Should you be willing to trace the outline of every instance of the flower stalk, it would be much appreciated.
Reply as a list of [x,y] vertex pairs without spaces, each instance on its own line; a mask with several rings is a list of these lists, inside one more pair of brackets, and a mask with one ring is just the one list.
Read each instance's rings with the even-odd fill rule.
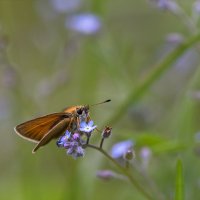
[[[74,123],[74,128],[69,131],[69,130],[66,131],[64,135],[59,138],[57,142],[57,146],[66,149],[66,153],[76,159],[80,157],[83,157],[85,153],[85,149],[88,147],[97,150],[105,156],[118,168],[122,175],[124,175],[139,192],[145,196],[147,200],[153,200],[155,199],[150,192],[145,190],[145,189],[139,181],[131,174],[130,167],[130,161],[133,159],[134,155],[133,146],[133,142],[131,141],[127,141],[119,143],[113,146],[112,150],[113,149],[115,150],[115,154],[111,155],[108,154],[103,148],[103,146],[104,140],[110,137],[112,128],[107,126],[106,126],[102,132],[101,137],[101,141],[99,146],[95,146],[95,145],[89,143],[93,132],[96,128],[97,127],[92,120],[88,121],[87,118],[83,118],[82,122],[81,120],[80,126],[75,124]],[[125,165],[118,163],[117,159],[120,155],[123,160],[124,164]],[[156,198],[160,200],[162,199]]]
[[151,200],[155,200],[149,193],[145,191],[141,185],[137,182],[132,175],[126,168],[122,166],[113,158],[105,151],[101,148],[91,144],[87,144],[86,147],[92,148],[98,151],[108,158],[121,172],[123,174],[128,178],[131,183],[137,190],[141,192],[141,194],[147,198],[145,199]]

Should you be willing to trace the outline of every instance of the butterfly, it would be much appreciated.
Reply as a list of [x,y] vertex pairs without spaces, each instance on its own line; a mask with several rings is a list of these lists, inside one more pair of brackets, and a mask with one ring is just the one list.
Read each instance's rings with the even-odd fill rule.
[[[45,145],[49,143],[52,139],[55,139],[61,136],[66,130],[70,131],[77,128],[79,125],[81,121],[88,121],[90,120],[89,109],[89,105],[81,105],[79,106],[71,106],[66,108],[61,112],[50,114],[30,120],[16,126],[14,129],[17,134],[23,138],[29,141],[36,143],[36,145],[32,151],[32,153],[35,153],[40,147]],[[108,102],[111,100],[106,100],[106,101],[97,104],[99,104]]]

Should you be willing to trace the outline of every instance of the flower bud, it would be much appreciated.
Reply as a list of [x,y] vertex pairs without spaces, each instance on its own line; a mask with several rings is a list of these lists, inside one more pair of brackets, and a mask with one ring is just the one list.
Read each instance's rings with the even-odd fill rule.
[[100,170],[102,171],[98,171],[96,174],[97,177],[102,179],[105,180],[109,180],[113,178],[115,178],[115,176],[116,176],[114,172],[110,170]]
[[128,161],[132,160],[135,156],[134,151],[133,149],[129,149],[125,152],[124,157],[124,159]]
[[111,150],[111,155],[114,159],[118,159],[123,157],[124,155],[128,150],[133,148],[134,142],[130,140],[125,140],[127,141],[124,141],[117,143],[114,145],[113,146]]
[[112,128],[107,126],[106,126],[102,133],[102,137],[105,138],[106,138],[110,137]]

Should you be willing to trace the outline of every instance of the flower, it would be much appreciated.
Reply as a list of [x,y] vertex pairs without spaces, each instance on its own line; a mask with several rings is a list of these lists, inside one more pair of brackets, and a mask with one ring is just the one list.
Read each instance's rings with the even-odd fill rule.
[[151,0],[149,1],[153,3],[151,4],[153,4],[159,9],[164,10],[168,10],[172,12],[176,13],[178,9],[178,6],[176,2],[172,0]]
[[84,121],[83,120],[80,124],[80,128],[78,129],[82,132],[87,133],[92,133],[90,132],[94,131],[94,129],[98,126],[95,126],[93,121],[92,120],[87,123]]
[[142,159],[146,159],[145,160],[150,158],[152,153],[150,149],[147,147],[143,147],[140,152],[140,155]]
[[68,129],[65,133],[65,135],[61,136],[57,142],[57,146],[59,147],[63,147],[66,142],[68,141],[71,136],[71,132],[69,132]]
[[70,155],[75,159],[78,157],[83,157],[84,155],[84,150],[81,145],[77,142],[68,142],[68,146],[67,144],[65,147],[67,150],[67,154]]
[[66,13],[72,11],[73,11],[79,8],[81,3],[81,0],[51,0],[50,3],[51,3],[53,8],[58,12],[62,13]]
[[99,170],[101,171],[97,171],[96,175],[99,179],[100,178],[104,180],[108,180],[112,179],[116,177],[116,175],[113,171],[109,170]]
[[94,34],[99,31],[101,27],[101,23],[99,17],[96,16],[90,13],[84,13],[82,14],[76,15],[70,16],[72,17],[67,18],[66,24],[66,28],[68,28],[74,31],[76,31],[83,34],[89,35]]
[[113,171],[109,170],[99,170],[101,171],[97,171],[96,176],[101,179],[107,181],[112,180],[110,179],[115,179],[126,180],[126,177],[121,174],[118,174]]
[[65,147],[63,148],[67,149],[67,154],[72,156],[75,160],[78,157],[83,157],[84,155],[84,150],[82,146],[84,143],[84,142],[81,138],[79,133],[76,133],[72,134],[68,131],[66,131],[65,135],[60,138],[59,139],[57,142],[58,147]]
[[195,14],[200,15],[200,1],[198,0],[196,0],[193,4],[193,11]]
[[128,140],[124,141],[117,143],[114,145],[113,146],[111,150],[111,156],[116,159],[123,157],[125,153],[129,150],[133,148],[133,142],[131,140]]
[[140,152],[141,162],[143,168],[146,169],[148,168],[148,165],[150,160],[152,156],[152,153],[151,149],[147,147],[143,147]]

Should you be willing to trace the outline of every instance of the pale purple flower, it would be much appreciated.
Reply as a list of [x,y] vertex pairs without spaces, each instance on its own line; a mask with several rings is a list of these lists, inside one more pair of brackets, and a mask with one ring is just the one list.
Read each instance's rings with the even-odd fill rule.
[[182,43],[184,41],[184,37],[179,33],[169,33],[166,37],[166,42],[170,44],[174,44],[177,45],[178,43],[178,45]]
[[104,180],[108,180],[112,179],[116,177],[116,175],[113,171],[109,170],[100,170],[102,171],[97,171],[96,175],[99,179],[100,178]]
[[133,148],[133,141],[129,140],[125,140],[127,141],[124,141],[117,143],[114,145],[113,146],[111,150],[111,156],[116,159],[123,157],[125,153],[129,150]]
[[151,149],[147,147],[143,147],[140,152],[141,162],[143,168],[146,169],[148,168],[149,162],[151,158],[152,154],[152,153]]
[[64,148],[68,149],[67,150],[67,154],[70,155],[75,159],[79,157],[83,157],[84,155],[84,148],[83,150],[82,146],[80,146],[78,142],[71,142],[69,146]]
[[193,4],[193,11],[195,14],[200,15],[200,0],[196,0]]
[[200,141],[200,132],[197,132],[194,136],[195,141],[198,142]]
[[82,132],[87,133],[92,133],[90,132],[94,131],[94,129],[98,126],[94,125],[94,123],[92,120],[87,123],[84,121],[83,120],[80,124],[80,128],[78,129]]
[[121,174],[118,174],[111,170],[99,170],[101,171],[97,171],[96,176],[99,178],[103,180],[108,181],[112,179],[127,180],[126,177]]
[[73,137],[74,140],[79,141],[80,139],[80,135],[78,133],[74,133],[72,137]]
[[140,157],[145,160],[146,160],[150,158],[152,153],[150,149],[147,147],[143,147],[140,152]]
[[81,138],[79,134],[80,133],[76,133],[72,134],[68,131],[66,131],[65,135],[60,138],[59,139],[57,142],[58,147],[65,147],[63,148],[67,149],[67,154],[72,156],[75,160],[78,157],[83,157],[84,155],[84,150],[82,146],[83,146],[84,142]]
[[61,13],[64,13],[77,10],[79,8],[81,4],[81,0],[51,0],[51,4],[54,10]]
[[168,10],[172,12],[177,12],[177,11],[179,8],[176,2],[172,0],[150,0],[151,3],[155,5],[158,9],[164,10]]
[[74,15],[70,17],[67,18],[66,23],[66,28],[67,28],[74,31],[84,34],[88,35],[97,33],[100,30],[101,26],[101,22],[99,18],[97,16],[90,13],[84,13],[82,14]]

